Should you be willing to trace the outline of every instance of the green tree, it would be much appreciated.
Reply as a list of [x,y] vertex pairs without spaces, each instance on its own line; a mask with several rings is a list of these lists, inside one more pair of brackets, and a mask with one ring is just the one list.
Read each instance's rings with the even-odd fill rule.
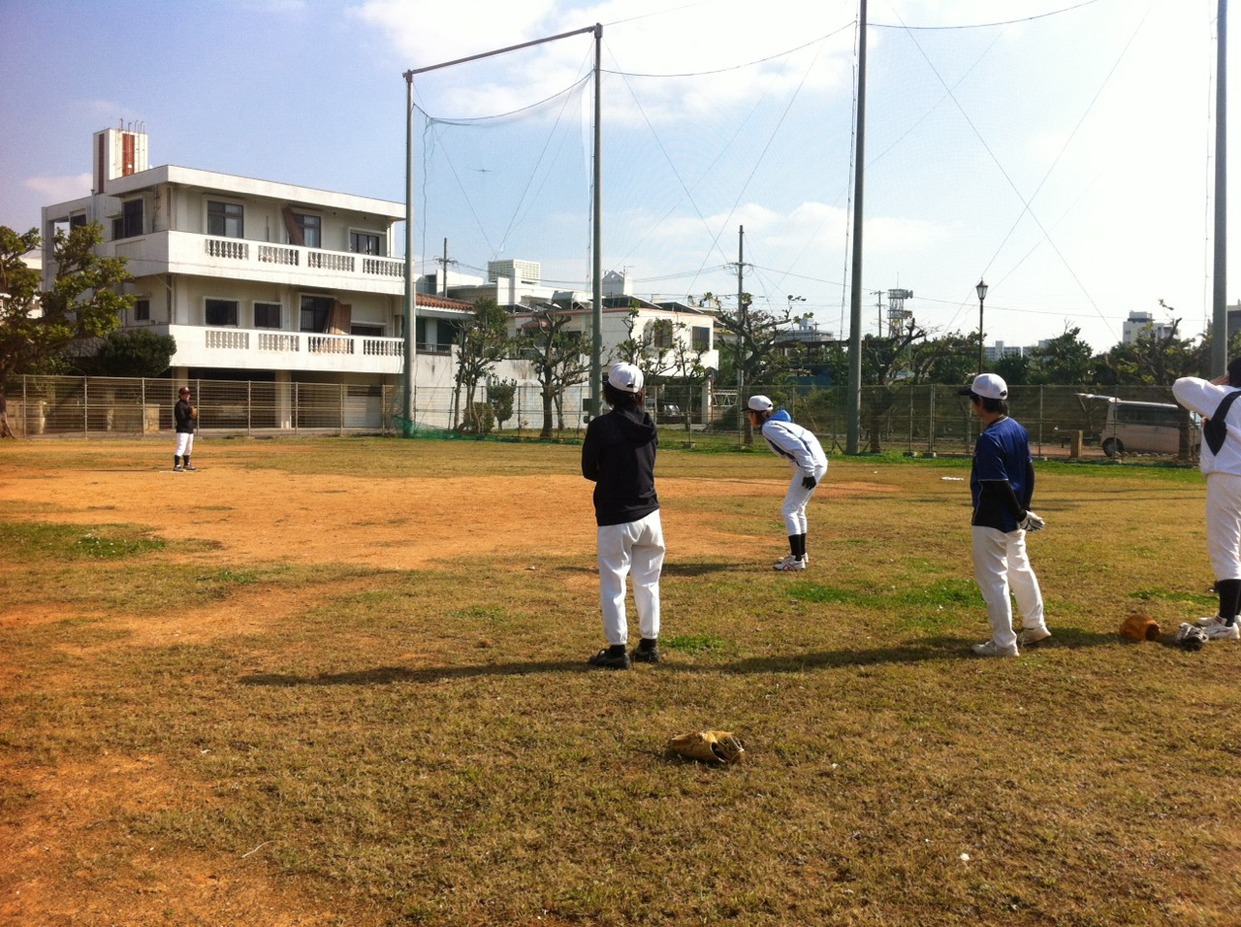
[[106,336],[95,353],[80,360],[79,367],[89,375],[116,377],[158,377],[168,370],[172,356],[176,353],[176,342],[172,336],[158,333],[145,329],[133,329],[125,331],[115,331]]
[[1209,343],[1179,338],[1179,319],[1174,319],[1157,333],[1153,331],[1143,332],[1133,344],[1119,343],[1101,357],[1101,371],[1109,381],[1118,384],[1135,384],[1170,386],[1174,380],[1182,376],[1201,374],[1209,365]]
[[531,320],[524,325],[519,337],[520,355],[533,365],[536,380],[540,383],[543,412],[543,422],[539,437],[543,439],[551,439],[553,426],[553,410],[559,410],[559,427],[564,430],[563,409],[563,395],[569,387],[584,382],[589,375],[589,366],[582,332],[566,330],[573,317],[568,312],[554,305],[547,305],[534,312]]
[[1014,354],[1006,354],[998,359],[993,366],[993,371],[1005,380],[1010,387],[1016,385],[1025,385],[1029,382],[1031,362],[1029,356]]
[[466,431],[483,432],[475,400],[479,385],[505,355],[509,340],[506,333],[507,314],[494,300],[485,297],[478,300],[470,318],[458,322],[455,340],[457,351],[453,401],[456,409],[465,408],[458,427],[454,413],[454,426]]
[[[751,293],[741,293],[737,310],[719,312],[717,319],[726,332],[731,349],[726,355],[731,362],[731,370],[727,371],[740,384],[737,400],[739,422],[746,444],[752,440],[748,419],[741,420],[746,398],[743,394],[747,384],[777,384],[787,371],[783,353],[777,349],[779,345],[778,335],[795,319],[790,309],[778,312],[753,309]],[[732,379],[723,379],[728,384]]]
[[53,240],[53,259],[57,271],[50,291],[41,291],[39,274],[24,265],[22,255],[41,246],[41,238],[35,228],[21,236],[8,227],[0,226],[0,293],[8,294],[0,300],[0,432],[8,432],[7,419],[3,417],[4,400],[14,378],[32,369],[37,364],[64,351],[70,345],[106,335],[118,327],[124,310],[133,304],[134,297],[121,293],[124,282],[130,278],[124,259],[99,257],[94,250],[102,241],[102,230],[97,222],[72,228],[68,233],[58,229]]
[[1028,383],[1036,385],[1079,385],[1091,382],[1094,370],[1093,361],[1093,350],[1087,342],[1080,339],[1080,327],[1067,328],[1063,334],[1033,350],[1030,361]]
[[514,413],[514,402],[517,385],[516,379],[503,379],[487,382],[487,401],[491,408],[497,425],[497,430],[502,430],[503,423],[511,418]]
[[976,372],[977,360],[977,332],[970,336],[954,332],[934,339],[928,339],[912,346],[911,369],[915,383],[959,385],[968,384]]

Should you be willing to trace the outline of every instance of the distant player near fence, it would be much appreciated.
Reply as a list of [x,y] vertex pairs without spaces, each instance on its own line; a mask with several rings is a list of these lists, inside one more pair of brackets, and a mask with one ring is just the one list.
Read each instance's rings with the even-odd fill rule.
[[198,413],[198,409],[191,404],[191,390],[183,385],[178,392],[179,398],[174,407],[174,414],[176,437],[176,448],[174,456],[174,472],[197,470],[191,462]]

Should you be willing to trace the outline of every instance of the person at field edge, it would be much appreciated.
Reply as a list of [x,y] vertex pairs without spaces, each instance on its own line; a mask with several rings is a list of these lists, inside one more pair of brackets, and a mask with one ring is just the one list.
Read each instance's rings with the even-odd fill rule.
[[191,390],[184,386],[179,389],[177,402],[174,407],[174,414],[176,438],[176,449],[174,457],[174,472],[196,471],[191,461],[197,415],[197,408],[190,404]]
[[[611,367],[603,387],[603,396],[612,410],[589,421],[582,448],[581,466],[583,477],[595,483],[593,498],[597,527],[597,552],[604,634],[608,645],[589,659],[589,666],[627,670],[632,662],[659,663],[660,599],[659,581],[666,552],[654,479],[654,468],[658,441],[655,424],[645,409],[644,377],[638,366],[621,362]],[[627,576],[631,578],[641,638],[631,653],[627,653],[628,628],[625,606]]]
[[1200,468],[1206,479],[1206,526],[1208,555],[1216,580],[1218,615],[1196,621],[1210,640],[1240,640],[1241,632],[1237,619],[1241,604],[1241,410],[1237,410],[1235,400],[1241,393],[1241,358],[1235,358],[1228,365],[1226,373],[1209,381],[1196,377],[1181,377],[1172,384],[1173,395],[1182,406],[1204,417],[1203,439],[1200,451]]
[[[1020,647],[1035,644],[1052,636],[1045,623],[1044,605],[1038,580],[1030,564],[1026,548],[1026,533],[1042,529],[1045,521],[1029,509],[1036,483],[1027,430],[1009,415],[1007,384],[998,374],[980,374],[958,394],[968,397],[982,428],[975,444],[970,480],[973,507],[972,526],[972,551],[975,577],[987,607],[992,633],[991,640],[972,646],[975,654],[986,657],[1016,657]],[[1014,630],[1010,591],[1017,604],[1023,628],[1019,636]]]
[[775,563],[774,568],[779,571],[803,571],[808,566],[807,539],[808,531],[807,506],[815,490],[826,474],[828,467],[827,458],[816,436],[807,429],[794,423],[786,410],[776,410],[771,398],[755,394],[748,399],[747,414],[752,428],[760,432],[774,453],[788,460],[793,469],[793,476],[783,503],[781,513],[785,523],[791,553]]

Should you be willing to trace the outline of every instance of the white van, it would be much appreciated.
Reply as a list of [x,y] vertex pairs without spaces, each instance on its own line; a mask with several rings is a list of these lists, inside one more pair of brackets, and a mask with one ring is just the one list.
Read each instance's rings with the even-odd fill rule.
[[1127,453],[1148,453],[1175,456],[1180,452],[1180,436],[1182,424],[1188,414],[1190,423],[1189,446],[1191,454],[1197,453],[1201,435],[1201,419],[1196,413],[1188,412],[1175,403],[1159,403],[1124,400],[1117,397],[1079,393],[1082,399],[1107,402],[1106,417],[1098,435],[1100,446],[1107,456],[1112,457]]

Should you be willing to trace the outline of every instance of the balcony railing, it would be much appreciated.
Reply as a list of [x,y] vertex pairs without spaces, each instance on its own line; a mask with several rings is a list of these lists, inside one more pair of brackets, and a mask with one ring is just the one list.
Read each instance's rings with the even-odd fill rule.
[[[221,327],[169,326],[167,330],[177,341],[178,349],[173,364],[183,366],[326,370],[386,373],[399,373],[403,366],[404,342],[401,337],[393,337]],[[415,351],[420,355],[452,356],[452,345],[418,342]]]
[[395,259],[375,256],[300,247],[255,243],[237,239],[206,237],[204,241],[205,252],[209,257],[227,261],[250,262],[252,243],[258,263],[308,268],[336,273],[384,277],[402,277],[404,273],[404,261]]

